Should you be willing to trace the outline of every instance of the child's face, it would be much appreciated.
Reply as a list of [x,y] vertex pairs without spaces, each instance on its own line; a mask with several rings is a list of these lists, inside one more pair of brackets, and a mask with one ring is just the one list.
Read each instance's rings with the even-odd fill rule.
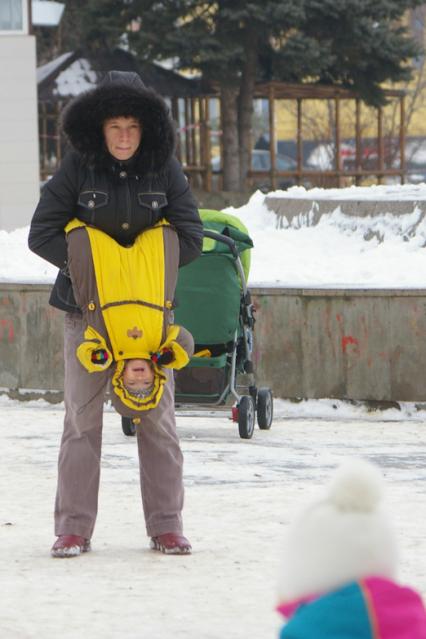
[[142,359],[133,359],[127,361],[123,373],[123,380],[125,387],[132,391],[136,391],[145,390],[151,386],[152,386],[154,379],[154,372],[149,361]]

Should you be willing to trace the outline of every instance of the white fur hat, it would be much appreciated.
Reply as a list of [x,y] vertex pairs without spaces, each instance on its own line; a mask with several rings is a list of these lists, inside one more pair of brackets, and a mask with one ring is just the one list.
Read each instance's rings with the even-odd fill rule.
[[279,598],[281,602],[288,602],[301,597],[327,592],[351,581],[370,576],[378,576],[390,578],[395,576],[397,559],[396,544],[392,528],[380,505],[382,497],[382,477],[378,468],[363,460],[350,460],[343,464],[337,471],[323,499],[310,505],[289,528],[285,541],[284,554],[279,577]]

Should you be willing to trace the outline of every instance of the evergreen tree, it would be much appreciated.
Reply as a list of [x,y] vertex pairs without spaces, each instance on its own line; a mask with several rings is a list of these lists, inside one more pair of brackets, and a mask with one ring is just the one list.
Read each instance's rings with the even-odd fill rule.
[[88,51],[102,54],[110,52],[123,43],[128,25],[127,4],[126,0],[73,0],[66,3],[60,25],[57,29],[47,28],[35,28],[34,30],[37,40],[37,61],[38,65],[44,64],[62,53],[70,51]]
[[[142,60],[174,59],[176,69],[196,69],[208,80],[218,83],[221,95],[224,150],[224,189],[235,190],[243,187],[248,168],[254,89],[256,80],[304,81],[335,84],[355,89],[366,102],[375,105],[384,103],[382,83],[407,80],[411,75],[410,60],[420,52],[400,21],[406,10],[422,4],[423,0],[122,0],[74,0],[66,5],[62,28],[62,51],[81,48],[108,52],[125,39]],[[128,30],[132,21],[139,24],[139,31]]]
[[[309,75],[314,81],[330,84],[339,84],[357,91],[366,102],[375,106],[384,103],[382,83],[409,80],[411,73],[409,61],[420,53],[413,39],[408,37],[406,28],[402,26],[401,19],[406,10],[422,4],[422,0],[343,0],[305,0],[305,19],[298,32],[288,39],[284,47],[272,51],[272,77],[298,81]],[[282,71],[284,66],[287,70],[283,78]]]
[[258,79],[297,82],[305,81],[337,84],[357,90],[366,102],[375,105],[384,103],[382,83],[386,81],[394,82],[409,79],[411,71],[409,61],[420,52],[400,21],[406,10],[421,4],[421,0],[302,0],[128,0],[128,16],[140,21],[140,31],[131,35],[131,44],[144,59],[155,60],[171,58],[176,61],[176,68],[198,69],[206,79],[217,82],[220,87],[223,111],[224,165],[224,189],[235,190],[243,187],[248,166],[254,84]]
[[148,0],[135,0],[131,3],[134,17],[140,18],[141,28],[130,40],[139,55],[147,59],[176,58],[176,67],[198,69],[207,80],[219,83],[222,108],[224,186],[225,190],[238,190],[243,187],[248,168],[250,148],[254,85],[259,73],[259,53],[270,38],[278,38],[281,32],[289,32],[300,24],[304,16],[303,5],[299,0],[270,0],[265,2],[240,0],[220,0],[216,2],[204,2],[200,0],[174,0],[159,2]]
[[96,52],[106,52],[111,51],[119,45],[128,23],[126,2],[122,0],[74,0],[66,3],[62,23],[62,51],[81,50]]

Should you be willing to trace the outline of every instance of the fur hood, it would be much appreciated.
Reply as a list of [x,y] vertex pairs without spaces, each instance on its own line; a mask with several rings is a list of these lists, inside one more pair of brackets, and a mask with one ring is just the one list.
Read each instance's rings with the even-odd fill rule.
[[110,71],[99,86],[78,96],[70,102],[64,110],[62,118],[62,129],[72,147],[90,164],[97,166],[111,165],[111,157],[105,145],[102,129],[105,120],[112,117],[125,116],[135,117],[141,122],[143,129],[141,146],[134,160],[135,169],[140,172],[161,170],[173,154],[175,143],[174,125],[170,116],[168,107],[162,97],[153,90],[146,87],[136,73],[130,72]]

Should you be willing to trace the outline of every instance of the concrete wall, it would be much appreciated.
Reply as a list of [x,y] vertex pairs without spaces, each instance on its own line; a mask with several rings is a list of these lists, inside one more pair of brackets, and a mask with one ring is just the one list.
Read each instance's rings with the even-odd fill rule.
[[280,397],[320,398],[324,397],[390,401],[421,401],[426,399],[426,290],[350,290],[254,289],[257,311],[255,360],[259,378],[272,386],[276,395]]
[[48,305],[50,286],[45,285],[0,284],[0,388],[63,389],[63,337],[62,330],[63,314]]
[[[257,310],[254,358],[259,385],[271,385],[276,396],[292,398],[318,398],[325,397],[389,401],[426,401],[426,290],[338,290],[274,289],[260,288],[251,290]],[[63,385],[62,331],[63,314],[48,306],[49,285],[0,284],[0,388],[61,390]]]
[[264,200],[266,207],[277,215],[277,227],[283,227],[289,224],[295,227],[302,226],[314,226],[318,223],[322,215],[331,213],[339,207],[343,214],[358,218],[374,217],[380,215],[388,214],[396,216],[402,216],[411,214],[417,209],[419,213],[418,218],[415,224],[420,225],[426,214],[426,200],[419,200],[415,198],[416,186],[413,186],[412,198],[405,195],[405,199],[397,200],[398,194],[394,194],[392,200],[388,199],[368,200],[364,199],[356,200],[355,195],[350,199],[341,199],[337,197],[324,199],[277,197],[266,195]]
[[29,223],[39,197],[39,167],[36,77],[36,45],[34,36],[22,35],[0,35],[0,139],[1,143],[0,164],[0,229],[9,230],[25,226]]

